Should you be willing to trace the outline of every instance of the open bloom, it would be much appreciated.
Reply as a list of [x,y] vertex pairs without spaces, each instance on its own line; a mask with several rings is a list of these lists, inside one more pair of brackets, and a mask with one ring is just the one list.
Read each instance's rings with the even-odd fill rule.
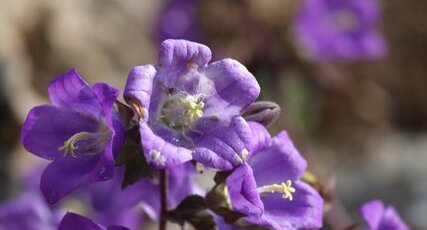
[[188,40],[195,41],[199,40],[200,36],[200,31],[197,18],[197,12],[196,10],[199,0],[168,0],[158,16],[155,27],[154,28],[157,35],[157,39],[160,41],[167,39],[184,39]]
[[[123,189],[121,187],[124,171],[122,168],[116,168],[113,180],[97,183],[96,185],[90,186],[89,191],[90,202],[94,212],[92,216],[97,222],[105,225],[118,224],[133,229],[139,229],[142,223],[141,219],[142,215],[141,211],[143,211],[151,218],[155,220],[159,219],[160,213],[160,186],[158,182],[155,178],[151,179],[147,178],[142,179],[131,185]],[[168,170],[168,208],[173,209],[187,196],[195,194],[201,194],[200,190],[196,185],[194,180],[195,170],[193,165],[189,162],[175,167]]]
[[363,204],[360,208],[360,212],[363,217],[367,223],[370,230],[409,230],[409,227],[405,223],[400,217],[398,213],[393,206],[389,206],[385,207],[383,203],[378,200],[373,200]]
[[254,152],[248,160],[246,164],[240,166],[233,171],[226,180],[226,190],[229,195],[229,204],[233,210],[246,214],[247,221],[276,229],[320,228],[322,225],[322,218],[323,200],[317,191],[304,182],[299,180],[306,168],[306,162],[293,145],[286,132],[283,131],[273,138],[270,138],[266,130],[260,125],[255,123],[250,123],[255,133],[254,138],[256,142],[252,149]]
[[294,20],[294,34],[300,49],[307,58],[317,60],[330,59],[339,59],[348,60],[374,58],[378,58],[384,55],[386,50],[386,46],[382,37],[376,29],[380,19],[379,7],[374,0],[304,0]]
[[225,59],[208,64],[211,58],[211,51],[204,45],[183,40],[166,40],[161,44],[158,65],[147,65],[135,67],[129,74],[124,93],[125,100],[131,105],[138,114],[142,146],[147,160],[153,166],[159,168],[171,167],[194,159],[209,167],[221,169],[231,169],[243,163],[244,159],[248,154],[247,146],[250,142],[250,126],[238,115],[259,96],[260,90],[258,83],[252,74],[240,63],[231,59]]
[[56,78],[50,82],[48,90],[52,104],[37,106],[30,111],[22,128],[21,139],[24,146],[31,153],[48,160],[52,161],[46,168],[41,178],[40,188],[47,201],[51,204],[77,189],[81,185],[85,183],[91,183],[110,179],[113,175],[115,155],[119,151],[124,139],[124,127],[113,107],[118,95],[118,90],[104,83],[98,83],[90,87],[80,76],[76,70],[72,69]]
[[75,213],[69,212],[63,217],[58,227],[58,230],[73,230],[77,229],[86,230],[129,230],[128,228],[121,226],[114,225],[112,226],[105,227],[96,223],[90,219],[81,215]]

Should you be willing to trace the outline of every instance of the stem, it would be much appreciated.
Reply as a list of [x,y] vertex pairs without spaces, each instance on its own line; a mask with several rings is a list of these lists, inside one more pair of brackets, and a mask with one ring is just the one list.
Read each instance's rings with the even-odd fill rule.
[[159,230],[166,230],[166,225],[167,221],[166,217],[167,211],[167,188],[168,186],[167,173],[166,169],[162,169],[161,171],[160,169],[160,195],[161,211],[160,222],[159,226]]

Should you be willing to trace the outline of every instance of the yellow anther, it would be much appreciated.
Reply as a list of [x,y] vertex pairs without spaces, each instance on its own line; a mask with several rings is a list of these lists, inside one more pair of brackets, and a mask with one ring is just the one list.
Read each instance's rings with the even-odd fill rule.
[[262,194],[265,193],[273,193],[277,192],[282,193],[282,197],[285,199],[289,199],[291,202],[293,199],[293,195],[291,194],[296,192],[294,191],[296,191],[294,187],[292,187],[292,181],[290,180],[285,181],[287,182],[281,182],[283,183],[279,184],[268,185],[257,188],[258,193]]
[[166,99],[161,106],[160,111],[157,118],[161,120],[169,127],[173,129],[178,130],[188,131],[191,127],[194,121],[195,121],[203,116],[204,103],[201,99],[201,95],[190,95],[185,92],[180,92],[172,94],[168,94]]

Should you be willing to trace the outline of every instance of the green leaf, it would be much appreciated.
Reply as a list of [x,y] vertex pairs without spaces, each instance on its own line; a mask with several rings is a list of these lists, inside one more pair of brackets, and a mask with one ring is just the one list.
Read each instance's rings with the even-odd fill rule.
[[167,214],[168,219],[173,222],[177,223],[184,227],[185,221],[189,223],[197,230],[214,230],[216,225],[213,217],[207,210],[207,205],[204,198],[200,196],[196,195],[191,195],[182,200],[180,204],[173,210],[169,211]]
[[126,131],[126,139],[124,145],[116,159],[116,164],[120,166],[123,165],[125,168],[125,173],[124,178],[122,182],[122,189],[126,188],[129,184],[130,186],[142,178],[151,177],[154,175],[154,171],[147,162],[143,153],[142,147],[139,140],[139,131],[138,126],[135,126]]

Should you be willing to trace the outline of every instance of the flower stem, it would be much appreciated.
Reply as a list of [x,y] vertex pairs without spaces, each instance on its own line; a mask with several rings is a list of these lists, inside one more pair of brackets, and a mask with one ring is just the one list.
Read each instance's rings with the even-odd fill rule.
[[159,226],[159,230],[166,230],[166,225],[167,221],[166,217],[167,211],[167,188],[168,186],[167,173],[166,169],[162,169],[161,171],[160,169],[160,195],[161,211],[160,222]]

